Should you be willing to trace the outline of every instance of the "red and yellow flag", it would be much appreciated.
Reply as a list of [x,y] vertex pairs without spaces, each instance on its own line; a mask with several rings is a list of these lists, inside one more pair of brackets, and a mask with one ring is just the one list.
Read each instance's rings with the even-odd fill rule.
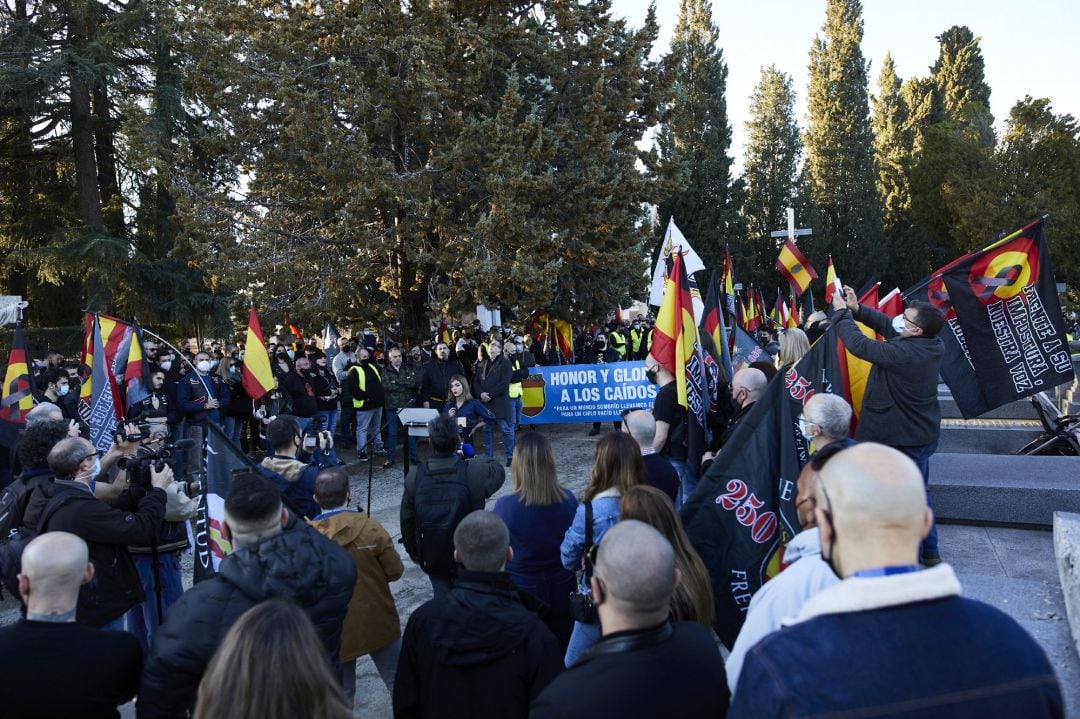
[[762,319],[753,288],[749,291],[748,303],[745,314],[744,323],[745,329],[749,332],[753,332],[760,328],[762,324]]
[[796,306],[794,295],[790,299],[790,303],[788,308],[787,317],[786,328],[791,329],[798,328],[801,323],[799,315]]
[[831,255],[828,255],[828,261],[825,294],[825,298],[826,308],[832,301],[833,295],[835,291],[835,286],[837,275]]
[[13,447],[17,437],[18,430],[25,426],[25,415],[35,405],[29,365],[29,355],[27,351],[21,323],[17,323],[0,397],[0,438],[5,446]]
[[249,314],[249,321],[245,341],[245,350],[242,377],[242,386],[249,396],[256,401],[274,388],[274,379],[264,338],[255,308],[252,303]]
[[693,303],[681,256],[675,252],[670,273],[666,279],[664,292],[653,333],[653,343],[649,353],[655,360],[675,376],[678,403],[687,409],[687,465],[696,477],[704,448],[704,431],[708,406],[706,369],[698,341]]
[[786,278],[795,294],[800,296],[809,286],[811,281],[818,278],[817,274],[810,262],[798,249],[792,241],[789,239],[784,242],[778,259],[775,264],[776,269]]
[[296,346],[295,349],[297,349],[304,344],[304,335],[300,328],[294,323],[292,321],[287,310],[284,311],[285,322],[289,332],[290,332],[294,339],[290,340]]
[[132,325],[116,318],[102,314],[87,312],[84,317],[84,340],[80,374],[82,378],[82,384],[80,388],[80,401],[88,405],[91,401],[93,390],[92,383],[94,360],[94,345],[93,332],[95,315],[99,321],[102,343],[104,350],[104,367],[112,369],[118,353],[125,343],[125,338]]

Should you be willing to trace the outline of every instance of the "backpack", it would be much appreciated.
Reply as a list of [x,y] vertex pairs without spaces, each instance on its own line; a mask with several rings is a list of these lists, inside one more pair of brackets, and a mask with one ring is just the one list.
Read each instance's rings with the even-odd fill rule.
[[4,488],[0,495],[0,541],[4,540],[20,525],[30,498],[30,489],[27,483],[20,477]]
[[426,573],[437,576],[453,576],[456,572],[456,563],[453,557],[454,548],[453,534],[461,520],[474,509],[467,477],[468,462],[459,459],[452,468],[433,472],[426,461],[420,462],[417,471],[414,494],[414,503],[416,510],[416,545],[419,564]]
[[[55,512],[67,503],[70,498],[66,497],[56,501],[50,500],[43,511],[36,528],[21,526],[22,513],[20,512],[12,528],[9,533],[0,538],[0,581],[14,597],[19,597],[17,576],[21,571],[21,556],[27,544],[37,537]],[[24,484],[23,494],[26,495]]]

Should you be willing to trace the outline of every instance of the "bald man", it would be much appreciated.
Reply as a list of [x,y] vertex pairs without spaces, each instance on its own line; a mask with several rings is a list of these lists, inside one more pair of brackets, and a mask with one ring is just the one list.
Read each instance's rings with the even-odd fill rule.
[[650,412],[643,410],[633,410],[623,415],[620,428],[634,439],[641,451],[644,468],[644,478],[646,483],[659,489],[667,494],[675,505],[679,507],[679,475],[670,462],[658,455],[654,445],[656,430],[656,421]]
[[768,383],[767,377],[761,370],[751,367],[747,367],[735,373],[731,383],[730,390],[732,402],[737,408],[721,438],[721,446],[725,445],[734,432],[739,421],[749,413],[753,406],[762,395]]
[[81,538],[66,532],[50,532],[37,537],[26,546],[22,556],[22,572],[18,575],[19,592],[26,607],[26,618],[0,630],[0,703],[6,717],[119,717],[116,707],[127,702],[136,694],[141,662],[141,650],[135,637],[125,632],[104,631],[76,623],[76,607],[80,588],[94,577],[94,567],[89,561],[87,545]]
[[1062,696],[1052,669],[1039,645],[1011,618],[991,606],[959,596],[961,588],[951,567],[945,563],[926,570],[918,564],[920,544],[933,522],[918,466],[901,452],[879,444],[863,443],[836,453],[820,470],[814,511],[821,533],[822,556],[843,580],[808,600],[791,626],[766,637],[747,653],[729,717],[769,717],[801,715],[960,717],[1062,717]]
[[635,520],[623,520],[607,531],[599,544],[591,590],[600,616],[603,638],[553,681],[534,702],[529,715],[531,719],[615,717],[621,719],[636,717],[685,717],[723,716],[729,699],[722,662],[712,632],[695,622],[669,622],[670,598],[680,579],[673,549],[665,537],[648,524]]

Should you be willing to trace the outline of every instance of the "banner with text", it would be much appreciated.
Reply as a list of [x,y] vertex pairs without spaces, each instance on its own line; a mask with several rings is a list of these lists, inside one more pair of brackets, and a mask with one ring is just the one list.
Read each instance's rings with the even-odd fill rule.
[[637,408],[651,409],[658,387],[647,380],[644,361],[600,364],[563,365],[533,368],[533,372],[522,384],[523,424],[618,421],[623,410]]

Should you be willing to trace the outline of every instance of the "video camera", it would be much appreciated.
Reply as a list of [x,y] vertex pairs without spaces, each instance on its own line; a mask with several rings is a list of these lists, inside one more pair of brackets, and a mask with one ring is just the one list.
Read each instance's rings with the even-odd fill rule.
[[303,451],[310,453],[314,452],[319,444],[319,435],[323,428],[324,417],[316,415],[310,418],[304,431],[302,445]]
[[[158,472],[162,471],[166,465],[171,467],[175,476],[179,476],[179,460],[174,455],[175,450],[186,450],[195,446],[195,441],[191,439],[185,439],[161,447],[156,450],[152,450],[144,446],[139,447],[136,457],[124,457],[119,461],[118,466],[126,471],[128,481],[132,484],[148,490],[151,485],[151,468]],[[184,489],[188,496],[193,496],[200,488],[197,482],[184,482]]]
[[[140,423],[122,420],[117,423],[114,434],[118,441],[129,442],[139,442],[151,436],[151,425],[148,423]],[[131,425],[136,427],[136,432],[132,432],[128,429]]]

